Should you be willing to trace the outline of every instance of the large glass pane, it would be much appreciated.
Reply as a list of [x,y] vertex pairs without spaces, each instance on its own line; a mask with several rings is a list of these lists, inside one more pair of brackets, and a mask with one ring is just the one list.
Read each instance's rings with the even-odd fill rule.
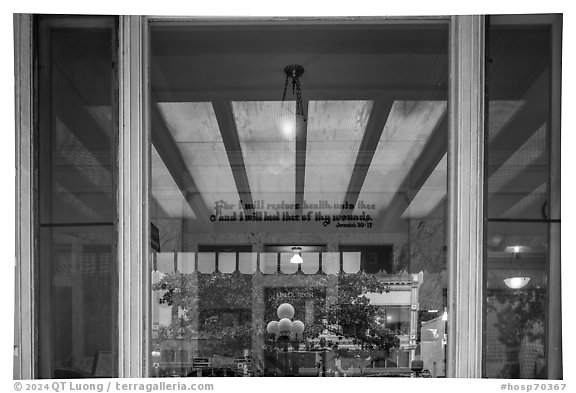
[[552,35],[552,16],[494,16],[489,27],[487,76],[488,88],[488,121],[486,133],[487,160],[485,176],[487,186],[486,213],[487,217],[485,282],[484,373],[485,377],[514,378],[548,378],[550,373],[562,376],[561,366],[554,362],[556,370],[549,368],[550,356],[560,357],[559,339],[560,328],[551,331],[550,326],[560,323],[560,303],[552,301],[551,292],[560,290],[559,272],[559,243],[560,209],[559,158],[552,153],[559,144],[559,131],[554,128],[559,119],[552,119],[553,86],[555,70],[560,66],[553,62],[553,42],[560,39]]
[[488,157],[486,178],[488,195],[487,212],[489,218],[522,219],[548,219],[549,203],[550,171],[549,160],[551,59],[550,55],[551,43],[550,28],[545,26],[531,26],[509,27],[498,25],[489,29],[490,61],[488,67],[488,84]]
[[38,74],[39,110],[37,179],[38,183],[38,252],[39,290],[38,295],[39,377],[46,378],[117,377],[117,265],[115,248],[117,240],[116,180],[117,104],[115,82],[116,43],[114,30],[115,18],[109,17],[94,18],[38,16]]
[[[545,334],[547,302],[549,231],[547,223],[522,224],[512,223],[489,223],[487,232],[492,244],[487,244],[486,289],[485,305],[486,309],[485,356],[485,373],[487,377],[500,378],[546,378]],[[502,239],[497,244],[496,239]],[[523,287],[525,280],[529,280]]]
[[150,376],[446,376],[447,272],[446,253],[448,32],[446,22],[421,24],[268,24],[235,26],[153,22],[150,27],[151,199],[152,315]]

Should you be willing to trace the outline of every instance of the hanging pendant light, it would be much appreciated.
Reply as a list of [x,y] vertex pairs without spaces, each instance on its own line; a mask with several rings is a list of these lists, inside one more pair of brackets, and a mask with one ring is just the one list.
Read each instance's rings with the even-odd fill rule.
[[517,277],[512,277],[504,279],[504,282],[509,288],[514,289],[520,289],[527,285],[529,283],[530,279],[529,277],[521,276],[515,276]]
[[512,246],[506,247],[505,252],[512,252],[511,260],[512,258],[517,266],[517,268],[512,276],[508,277],[503,280],[506,286],[512,289],[520,289],[526,286],[529,282],[530,278],[522,273],[520,267],[520,254],[529,250],[529,248],[525,246],[520,246]]
[[[284,67],[284,72],[286,75],[285,83],[282,100],[284,103],[288,87],[289,80],[291,79],[292,89],[292,94],[296,96],[296,107],[294,123],[291,120],[288,124],[294,124],[293,135],[296,136],[300,136],[304,133],[306,119],[304,111],[304,107],[299,77],[304,73],[304,67],[297,64],[291,64]],[[287,129],[286,125],[284,125],[283,133],[288,134],[288,131],[293,131]]]

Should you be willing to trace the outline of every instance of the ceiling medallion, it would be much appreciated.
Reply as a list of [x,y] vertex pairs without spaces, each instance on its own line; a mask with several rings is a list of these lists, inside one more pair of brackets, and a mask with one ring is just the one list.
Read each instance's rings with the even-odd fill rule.
[[300,115],[301,116],[305,117],[300,84],[300,76],[302,76],[304,72],[304,67],[300,65],[296,64],[291,64],[284,67],[284,72],[286,75],[285,83],[282,100],[283,101],[285,100],[289,79],[293,80],[292,81],[292,94],[296,94],[296,116]]

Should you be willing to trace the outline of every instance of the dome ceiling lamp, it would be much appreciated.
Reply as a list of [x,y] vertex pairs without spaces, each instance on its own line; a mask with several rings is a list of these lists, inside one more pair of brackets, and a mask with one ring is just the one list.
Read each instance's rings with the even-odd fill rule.
[[302,248],[297,246],[293,247],[292,246],[292,251],[294,254],[295,255],[291,257],[290,262],[294,264],[302,264],[303,262],[301,255]]
[[527,275],[523,274],[520,268],[520,255],[521,253],[529,251],[529,247],[516,245],[517,246],[512,246],[506,247],[505,252],[512,253],[511,258],[511,265],[513,260],[516,265],[516,270],[513,270],[513,274],[503,280],[505,284],[508,288],[515,289],[520,289],[524,287],[529,283],[530,279]]

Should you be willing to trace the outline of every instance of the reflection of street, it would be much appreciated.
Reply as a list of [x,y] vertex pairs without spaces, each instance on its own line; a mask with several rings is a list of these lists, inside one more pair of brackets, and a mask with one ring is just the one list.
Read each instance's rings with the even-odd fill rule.
[[309,351],[302,350],[285,352],[280,349],[268,351],[265,356],[266,363],[264,376],[289,376],[312,377],[359,377],[363,376],[378,377],[415,377],[416,373],[407,367],[398,367],[394,362],[379,351],[358,351],[358,354],[352,351],[342,354],[337,350],[325,348],[317,350]]

